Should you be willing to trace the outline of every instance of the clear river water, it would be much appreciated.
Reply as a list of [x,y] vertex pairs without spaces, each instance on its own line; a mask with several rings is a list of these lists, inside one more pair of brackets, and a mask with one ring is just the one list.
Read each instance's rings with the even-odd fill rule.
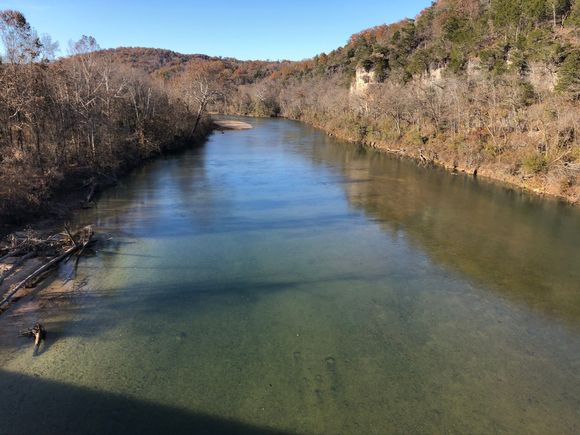
[[[407,434],[580,434],[580,209],[463,175],[453,175],[329,138],[324,133],[294,121],[255,119],[253,130],[214,133],[202,147],[151,162],[103,194],[94,209],[78,212],[73,226],[90,223],[111,239],[101,245],[95,256],[81,260],[76,271],[68,264],[59,270],[67,291],[44,289],[35,293],[35,310],[14,308],[0,317],[0,434],[202,433]],[[48,341],[34,357],[31,342],[15,337],[17,331],[39,318],[49,331]]]

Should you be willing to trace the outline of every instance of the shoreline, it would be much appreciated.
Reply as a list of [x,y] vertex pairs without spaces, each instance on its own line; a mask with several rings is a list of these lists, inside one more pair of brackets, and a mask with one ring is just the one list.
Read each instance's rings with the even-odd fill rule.
[[89,208],[101,192],[117,184],[119,180],[129,175],[135,170],[160,157],[181,153],[188,149],[201,146],[215,130],[211,119],[209,119],[196,137],[188,141],[177,140],[174,146],[167,147],[152,155],[124,167],[120,167],[115,174],[108,176],[100,176],[89,173],[77,174],[62,182],[62,186],[56,188],[39,209],[34,211],[30,217],[13,222],[0,222],[0,243],[12,233],[32,229],[43,233],[56,231],[58,226],[61,226],[71,217],[73,213],[85,207]]
[[475,178],[485,179],[485,181],[495,183],[507,188],[517,189],[533,196],[544,199],[559,201],[575,207],[580,206],[580,199],[573,196],[554,193],[550,192],[544,187],[533,187],[527,184],[524,180],[520,180],[516,177],[508,174],[496,171],[489,165],[484,165],[477,167],[469,167],[462,165],[455,166],[453,163],[443,160],[431,160],[427,163],[423,163],[420,156],[415,155],[411,153],[405,153],[399,150],[393,149],[384,144],[375,145],[371,144],[363,143],[362,146],[379,152],[401,158],[412,160],[419,166],[429,166],[444,170],[450,174],[455,175],[460,173]]
[[546,186],[533,187],[526,183],[526,181],[502,171],[494,170],[492,164],[484,164],[477,166],[470,166],[464,165],[438,158],[432,159],[425,158],[412,152],[405,151],[399,148],[391,148],[388,143],[359,141],[330,132],[326,129],[320,126],[308,123],[304,121],[300,121],[323,131],[328,135],[355,144],[359,144],[364,147],[371,149],[400,158],[411,159],[419,166],[430,166],[443,169],[451,174],[463,173],[476,178],[482,178],[489,182],[493,182],[503,185],[507,188],[517,188],[531,195],[542,198],[560,201],[575,207],[580,206],[580,197],[572,195],[567,195],[551,192],[547,190]]
[[[494,169],[492,164],[483,164],[479,166],[471,166],[459,164],[439,158],[432,159],[404,150],[404,144],[393,144],[385,142],[359,140],[325,128],[321,125],[304,120],[278,116],[278,118],[299,122],[317,129],[323,132],[328,136],[370,149],[399,158],[412,160],[419,166],[429,166],[442,169],[452,175],[460,173],[502,185],[507,188],[513,188],[539,198],[562,202],[573,207],[580,207],[580,195],[564,195],[548,191],[545,186],[532,186],[520,178],[498,170]],[[258,118],[269,119],[272,117],[266,117],[247,115],[234,115],[260,119]]]
[[[38,213],[22,222],[16,223],[0,223],[0,301],[19,283],[28,282],[19,289],[0,310],[0,317],[5,313],[14,310],[14,304],[18,305],[18,310],[30,311],[30,309],[23,307],[31,302],[36,294],[48,287],[65,288],[66,279],[59,283],[57,273],[60,267],[57,263],[39,278],[28,281],[27,277],[42,265],[62,255],[58,250],[49,255],[39,252],[33,247],[28,251],[14,255],[10,255],[12,251],[9,246],[9,238],[39,240],[54,237],[66,237],[64,229],[66,224],[75,213],[83,209],[92,207],[102,192],[116,185],[119,180],[129,175],[135,170],[158,158],[179,153],[198,146],[202,146],[205,141],[216,129],[211,120],[194,140],[176,147],[168,149],[120,170],[114,177],[96,179],[92,187],[82,183],[82,180],[69,184],[67,190],[60,188],[55,191]],[[100,244],[102,240],[97,235],[97,243]],[[94,179],[87,174],[88,179]]]
[[253,126],[250,124],[245,122],[234,120],[212,120],[214,129],[218,131],[223,131],[232,130],[236,131],[253,129]]
[[[180,153],[194,147],[201,146],[213,132],[229,130],[235,131],[252,129],[253,125],[241,121],[229,120],[215,120],[210,117],[205,128],[197,138],[190,144],[170,149],[145,159],[130,167],[120,171],[115,178],[107,181],[99,180],[97,187],[91,194],[90,202],[86,201],[87,197],[86,193],[87,187],[81,183],[74,186],[67,192],[57,191],[38,216],[19,224],[5,225],[0,226],[0,248],[4,245],[7,238],[15,235],[22,236],[28,233],[37,238],[46,238],[63,233],[64,226],[74,213],[85,208],[94,206],[94,202],[102,192],[116,185],[118,180],[130,175],[133,171],[160,157]],[[66,279],[59,282],[59,278],[55,272],[59,270],[58,265],[30,287],[26,286],[17,291],[11,298],[10,302],[0,309],[0,316],[11,309],[16,302],[22,301],[17,310],[31,311],[23,306],[33,303],[34,295],[46,288],[61,289],[64,293],[67,283]],[[48,256],[34,255],[17,266],[4,280],[0,278],[0,300],[7,294],[14,285],[24,279],[39,266],[55,257]],[[5,256],[0,262],[0,277],[5,272],[10,270],[14,264],[18,263],[19,257],[7,256],[6,252],[0,253],[0,258]],[[97,236],[97,244],[102,243],[101,238]]]

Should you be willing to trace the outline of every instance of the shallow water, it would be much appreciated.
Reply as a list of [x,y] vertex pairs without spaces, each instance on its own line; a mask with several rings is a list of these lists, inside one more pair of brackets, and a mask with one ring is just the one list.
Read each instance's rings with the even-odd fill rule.
[[[155,162],[133,174],[101,198],[96,209],[79,213],[76,224],[91,223],[114,238],[92,258],[81,262],[76,274],[67,266],[60,273],[70,278],[74,291],[44,300],[39,314],[16,312],[0,319],[0,434],[301,432],[306,433],[475,433],[570,434],[580,432],[580,211],[556,202],[535,198],[498,185],[424,168],[331,139],[302,124],[280,120],[251,120],[256,129],[213,135],[202,148]],[[6,339],[14,330],[38,315],[50,331],[49,340],[39,356],[33,357],[29,343]]]

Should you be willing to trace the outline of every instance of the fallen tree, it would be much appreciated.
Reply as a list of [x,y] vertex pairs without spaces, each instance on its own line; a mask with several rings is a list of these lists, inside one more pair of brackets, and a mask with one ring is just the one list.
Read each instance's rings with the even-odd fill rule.
[[[29,236],[22,243],[16,243],[17,247],[7,254],[2,257],[4,259],[22,254],[21,258],[12,264],[12,266],[0,276],[0,286],[7,277],[12,275],[25,261],[32,258],[43,249],[50,248],[54,249],[56,245],[61,247],[56,249],[57,254],[48,261],[36,269],[13,287],[7,290],[4,296],[0,302],[0,309],[10,303],[14,295],[21,289],[28,286],[33,283],[39,278],[73,255],[78,254],[82,254],[85,250],[94,240],[94,232],[91,226],[87,226],[78,231],[73,236],[66,226],[65,230],[68,236],[68,243],[66,242],[67,238],[60,234],[52,236],[44,240],[41,239],[32,244]],[[27,245],[30,251],[26,252],[27,248],[21,245]],[[13,245],[16,239],[13,235],[12,241]]]

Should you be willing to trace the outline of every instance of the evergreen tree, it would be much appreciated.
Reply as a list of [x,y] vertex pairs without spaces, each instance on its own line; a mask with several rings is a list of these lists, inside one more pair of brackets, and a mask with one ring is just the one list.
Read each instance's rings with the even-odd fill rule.
[[575,50],[567,56],[565,60],[562,64],[558,73],[558,77],[557,91],[566,95],[570,98],[576,100],[580,99],[580,50]]

